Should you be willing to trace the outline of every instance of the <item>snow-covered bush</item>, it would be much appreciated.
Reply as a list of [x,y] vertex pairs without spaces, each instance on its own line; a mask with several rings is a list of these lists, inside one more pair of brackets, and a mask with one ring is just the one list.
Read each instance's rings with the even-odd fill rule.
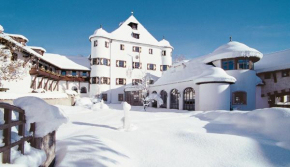
[[90,109],[92,107],[93,103],[91,99],[92,98],[84,97],[82,98],[80,98],[76,99],[75,106],[80,106]]
[[161,97],[159,97],[161,96],[155,93],[153,93],[151,94],[144,99],[147,101],[153,101],[153,100],[157,101],[157,105],[159,106],[163,105],[163,101]]
[[74,96],[79,95],[79,93],[73,90],[65,90],[65,91],[67,95],[71,95]]
[[102,109],[109,109],[108,105],[105,104],[103,100],[101,100],[101,101],[92,105],[91,109],[95,111]]
[[14,105],[19,107],[25,110],[26,124],[27,132],[30,128],[30,124],[32,123],[36,123],[35,136],[38,137],[43,137],[49,133],[50,133],[58,129],[58,127],[64,123],[66,123],[68,120],[62,111],[58,108],[54,106],[48,104],[43,100],[39,98],[35,97],[25,96],[27,97],[22,97],[14,100],[13,103]]

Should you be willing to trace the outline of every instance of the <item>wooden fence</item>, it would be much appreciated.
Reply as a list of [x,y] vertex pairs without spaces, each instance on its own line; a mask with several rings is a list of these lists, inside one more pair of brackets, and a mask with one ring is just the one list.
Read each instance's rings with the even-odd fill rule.
[[[25,122],[26,124],[25,115],[25,111],[18,107],[5,103],[0,103],[0,109],[4,109],[4,124],[0,125],[0,130],[4,131],[3,132],[4,139],[3,140],[4,146],[0,148],[0,153],[3,153],[2,163],[10,163],[10,160],[11,148],[18,145],[18,149],[23,155],[24,151],[24,142],[27,141],[32,141],[34,137],[35,125],[33,123],[30,129],[33,133],[33,135],[29,136],[25,136]],[[23,137],[19,140],[14,142],[11,142],[11,128],[15,126],[18,126],[18,135]],[[19,120],[12,120],[12,111],[14,111],[18,113]]]
[[[0,130],[4,132],[3,133],[4,139],[3,140],[4,146],[0,147],[0,154],[1,152],[3,157],[2,159],[2,163],[12,163],[10,162],[11,156],[11,148],[15,146],[18,146],[18,150],[23,154],[24,154],[24,142],[27,141],[29,142],[31,146],[37,149],[40,149],[45,151],[47,157],[46,161],[40,166],[43,167],[54,166],[56,141],[55,131],[52,132],[41,138],[42,137],[35,137],[35,127],[36,129],[35,123],[32,123],[30,127],[29,134],[25,134],[25,122],[26,124],[25,115],[25,111],[20,108],[6,103],[1,103],[0,101],[0,110],[4,110],[4,124],[0,124]],[[11,142],[11,134],[12,134],[11,130],[13,126],[18,126],[18,135],[22,137],[19,141]],[[12,111],[14,111],[18,113],[18,120],[12,120]]]

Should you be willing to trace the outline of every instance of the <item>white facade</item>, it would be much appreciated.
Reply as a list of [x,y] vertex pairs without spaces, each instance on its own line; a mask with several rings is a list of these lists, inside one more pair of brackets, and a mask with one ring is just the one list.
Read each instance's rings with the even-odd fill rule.
[[[132,15],[117,29],[111,33],[108,33],[101,28],[96,30],[94,34],[90,36],[91,46],[91,75],[90,96],[96,96],[106,94],[108,103],[122,103],[119,100],[119,94],[123,94],[124,97],[125,86],[132,85],[132,79],[142,79],[144,73],[150,73],[151,76],[161,77],[163,70],[162,65],[171,66],[172,62],[172,53],[173,47],[164,39],[159,42],[139,23],[133,15]],[[134,63],[140,63],[139,68],[132,67]],[[93,82],[93,77],[96,77],[97,82]],[[120,84],[119,79],[124,79],[122,84]],[[106,81],[104,81],[103,77],[107,77]],[[139,36],[134,38],[134,34]],[[130,24],[137,25],[134,27]],[[162,56],[162,52],[166,54]],[[121,60],[122,64],[119,64]]]

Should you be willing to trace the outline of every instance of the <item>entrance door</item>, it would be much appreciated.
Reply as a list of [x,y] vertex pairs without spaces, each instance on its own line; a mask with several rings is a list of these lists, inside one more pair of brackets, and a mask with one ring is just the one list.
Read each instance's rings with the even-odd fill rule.
[[170,109],[179,109],[179,93],[177,89],[173,89],[170,93]]
[[183,110],[188,110],[190,111],[195,110],[195,93],[193,89],[194,88],[187,88],[184,90],[183,101]]

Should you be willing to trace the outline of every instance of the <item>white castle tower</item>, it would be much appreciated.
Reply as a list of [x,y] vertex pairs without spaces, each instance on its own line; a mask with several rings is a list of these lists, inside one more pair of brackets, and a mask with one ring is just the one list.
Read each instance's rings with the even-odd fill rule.
[[[143,77],[144,73],[149,73],[154,78],[161,77],[163,71],[166,71],[172,64],[172,54],[173,48],[168,41],[164,39],[158,42],[143,26],[133,15],[133,14],[114,31],[110,33],[107,32],[101,27],[94,32],[89,38],[91,42],[91,65],[90,96],[100,96],[109,103],[119,103],[125,100],[125,88],[139,81]],[[128,98],[136,102],[130,104],[136,105],[140,102],[139,93],[132,90],[131,92],[126,89],[128,95],[133,95],[130,97],[126,96],[126,102]]]

